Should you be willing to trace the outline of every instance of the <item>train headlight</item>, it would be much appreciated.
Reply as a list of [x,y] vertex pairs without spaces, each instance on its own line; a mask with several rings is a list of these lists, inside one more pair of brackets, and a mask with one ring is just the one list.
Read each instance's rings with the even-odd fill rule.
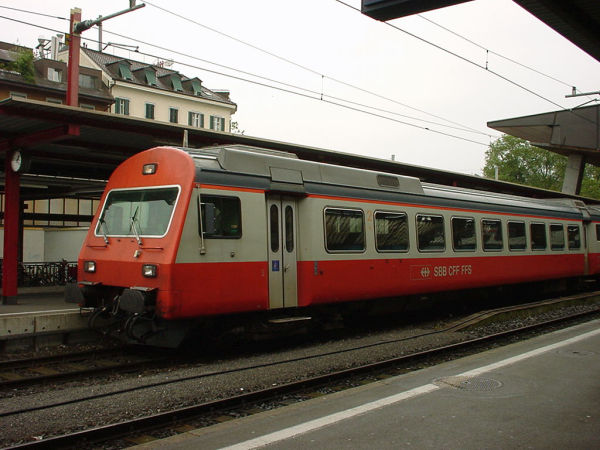
[[95,273],[96,271],[96,262],[94,261],[85,261],[84,264],[84,271],[88,273]]
[[157,277],[157,266],[152,264],[146,264],[142,266],[142,273],[144,277],[153,278]]
[[145,175],[151,175],[156,173],[157,169],[157,163],[149,163],[151,164],[147,164],[143,165],[142,174]]

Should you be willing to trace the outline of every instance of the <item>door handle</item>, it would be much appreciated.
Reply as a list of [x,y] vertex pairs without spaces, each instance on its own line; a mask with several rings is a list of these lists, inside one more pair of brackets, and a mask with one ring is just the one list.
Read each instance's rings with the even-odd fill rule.
[[286,264],[284,267],[284,272],[287,272],[289,268],[289,264]]

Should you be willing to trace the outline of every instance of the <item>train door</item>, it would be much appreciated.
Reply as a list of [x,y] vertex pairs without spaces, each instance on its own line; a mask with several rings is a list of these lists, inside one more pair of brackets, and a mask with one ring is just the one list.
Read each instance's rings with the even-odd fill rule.
[[297,306],[297,237],[296,202],[292,199],[277,195],[267,197],[268,246],[269,262],[269,297],[271,309]]

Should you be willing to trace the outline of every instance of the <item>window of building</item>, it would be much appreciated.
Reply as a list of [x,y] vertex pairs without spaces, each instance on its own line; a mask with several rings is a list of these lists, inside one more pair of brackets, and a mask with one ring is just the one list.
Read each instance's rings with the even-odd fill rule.
[[171,81],[173,90],[179,92],[183,92],[183,88],[181,80],[178,75],[172,75],[171,77]]
[[445,251],[445,243],[444,220],[442,216],[418,214],[416,217],[417,229],[418,247],[419,251]]
[[201,113],[196,112],[192,112],[190,111],[188,115],[188,125],[198,128],[203,128],[204,126],[204,115]]
[[169,108],[169,121],[172,123],[178,123],[178,109],[176,108]]
[[62,104],[63,102],[63,100],[62,99],[54,98],[46,98],[46,100],[48,103],[57,104]]
[[133,76],[130,68],[128,64],[124,62],[120,62],[118,66],[119,70],[119,74],[120,78],[131,81],[133,80]]
[[565,242],[564,229],[563,225],[559,224],[550,224],[550,241],[552,250],[563,250],[565,247]]
[[92,110],[96,110],[95,109],[94,105],[90,104],[80,103],[80,108]]
[[145,73],[145,79],[147,84],[151,86],[157,86],[157,81],[156,74],[153,70],[149,69],[146,69],[144,73]]
[[82,88],[92,89],[96,89],[97,87],[97,77],[91,75],[85,74],[81,74],[80,72],[79,77],[79,86]]
[[477,244],[476,239],[475,222],[474,218],[465,218],[455,217],[451,219],[452,231],[453,247],[455,251],[475,251]]
[[547,247],[546,228],[545,224],[541,223],[532,223],[530,226],[531,250],[545,250]]
[[155,119],[155,105],[151,103],[146,103],[145,106],[145,118],[150,119]]
[[26,99],[27,98],[27,94],[18,92],[10,92],[10,94],[9,94],[11,98],[22,98]]
[[407,251],[409,247],[408,219],[406,213],[394,213],[377,211],[375,214],[375,236],[376,248],[378,252],[399,251]]
[[577,225],[567,225],[568,248],[574,250],[581,248],[581,242],[580,227]]
[[503,240],[501,222],[500,220],[490,219],[483,219],[481,223],[482,223],[482,236],[483,248],[485,251],[489,251],[502,250],[503,246]]
[[49,67],[47,77],[49,81],[60,82],[62,81],[62,71],[54,68]]
[[200,80],[195,79],[191,81],[192,89],[195,96],[201,96],[202,92],[201,88],[201,84]]
[[365,245],[364,220],[364,215],[362,210],[331,208],[326,208],[324,212],[325,218],[325,243],[327,251],[335,252],[338,251],[365,251]]
[[[203,230],[205,238],[220,239],[226,239],[241,238],[242,234],[241,206],[239,197],[226,197],[207,195],[201,195],[201,206],[202,228],[199,233]],[[211,227],[207,227],[207,220],[212,221]],[[206,205],[211,205],[210,209],[207,209]],[[207,232],[210,228],[214,232]]]
[[210,129],[214,130],[223,131],[225,130],[225,120],[223,117],[215,116],[210,116]]
[[116,114],[129,115],[129,107],[130,103],[129,99],[121,98],[115,98],[115,102],[114,104],[115,108],[115,112]]
[[518,222],[508,221],[508,242],[509,250],[513,251],[526,250],[526,228],[524,222]]

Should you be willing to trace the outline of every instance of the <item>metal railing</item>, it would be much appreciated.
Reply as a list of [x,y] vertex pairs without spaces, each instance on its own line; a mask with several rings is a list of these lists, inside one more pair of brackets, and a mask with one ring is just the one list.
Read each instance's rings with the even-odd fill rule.
[[[68,282],[74,282],[77,278],[77,262],[70,262],[64,260],[56,262],[46,262],[18,263],[17,278],[19,287],[52,286],[64,285]],[[2,267],[2,260],[0,260],[0,274]],[[2,278],[0,275],[0,287],[2,284]]]

